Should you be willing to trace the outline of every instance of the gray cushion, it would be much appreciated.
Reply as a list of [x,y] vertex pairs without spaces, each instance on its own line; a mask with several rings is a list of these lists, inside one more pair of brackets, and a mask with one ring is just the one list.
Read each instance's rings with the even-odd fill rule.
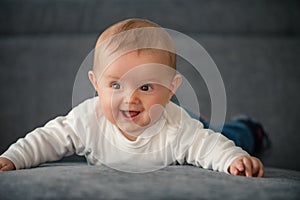
[[13,199],[256,199],[254,200],[262,199],[298,199],[300,194],[300,172],[273,168],[265,168],[265,178],[250,178],[230,175],[223,173],[207,170],[191,166],[170,166],[157,171],[147,173],[137,174],[126,173],[102,166],[89,166],[82,163],[61,163],[57,164],[48,164],[37,168],[31,169],[0,173],[0,200]]

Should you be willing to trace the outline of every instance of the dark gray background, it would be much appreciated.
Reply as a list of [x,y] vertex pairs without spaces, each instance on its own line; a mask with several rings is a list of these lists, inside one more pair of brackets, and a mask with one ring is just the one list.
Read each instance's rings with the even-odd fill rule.
[[[299,110],[300,95],[298,91],[300,84],[300,36],[300,2],[295,0],[229,0],[225,1],[219,0],[202,1],[190,0],[124,0],[102,1],[88,0],[0,0],[0,7],[0,149],[0,154],[12,143],[36,127],[41,126],[54,117],[66,114],[72,107],[72,90],[76,73],[87,54],[92,50],[98,35],[108,26],[120,20],[131,17],[140,17],[149,19],[165,27],[179,31],[197,40],[208,51],[220,70],[225,86],[227,94],[227,120],[242,113],[249,115],[263,123],[273,143],[271,151],[261,157],[267,166],[272,166],[300,170],[299,152],[300,152],[298,125],[300,119]],[[199,75],[195,74],[192,67],[181,66],[185,63],[181,62],[180,68],[187,76],[198,94],[201,112],[206,115],[210,116],[210,99],[205,85]]]

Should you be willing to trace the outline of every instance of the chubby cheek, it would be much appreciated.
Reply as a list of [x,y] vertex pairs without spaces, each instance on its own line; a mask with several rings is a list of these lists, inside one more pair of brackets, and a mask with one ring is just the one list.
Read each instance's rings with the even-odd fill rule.
[[99,94],[100,102],[100,106],[102,111],[104,115],[108,120],[114,124],[116,124],[116,120],[118,113],[118,106],[113,104],[116,104],[116,101],[111,101],[110,95],[109,94],[105,94],[107,95],[101,96]]
[[148,98],[146,102],[145,100],[144,107],[145,109],[149,118],[152,120],[150,121],[155,121],[160,117],[163,112],[165,108],[165,106],[168,101],[168,99],[166,98],[159,98],[161,99],[153,98],[155,99]]

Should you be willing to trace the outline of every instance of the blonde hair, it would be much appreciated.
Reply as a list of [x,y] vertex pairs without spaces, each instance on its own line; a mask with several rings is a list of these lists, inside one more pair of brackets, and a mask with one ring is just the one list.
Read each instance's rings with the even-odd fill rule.
[[[137,51],[139,53],[146,50],[149,50],[154,53],[166,53],[169,58],[169,66],[176,70],[176,58],[175,47],[172,39],[168,33],[163,28],[156,24],[148,20],[136,18],[132,18],[121,21],[113,25],[108,28],[101,34],[96,43],[94,55],[94,72],[97,66],[103,62],[107,65],[117,57],[127,52],[133,51]],[[104,62],[105,58],[106,59],[111,56],[110,61]],[[114,54],[117,55],[110,56]]]

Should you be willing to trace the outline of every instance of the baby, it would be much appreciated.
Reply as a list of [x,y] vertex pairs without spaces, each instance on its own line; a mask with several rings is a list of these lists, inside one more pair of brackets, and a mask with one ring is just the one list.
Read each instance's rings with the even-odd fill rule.
[[263,165],[259,159],[250,155],[224,136],[209,129],[204,129],[202,123],[192,118],[180,107],[169,101],[181,83],[181,76],[176,73],[176,56],[174,44],[166,31],[151,21],[140,19],[128,19],[113,25],[104,31],[97,41],[94,54],[94,63],[93,70],[89,72],[89,78],[98,95],[85,101],[71,110],[69,114],[55,119],[49,122],[43,127],[35,129],[24,138],[20,139],[0,156],[0,171],[6,171],[33,167],[45,162],[58,160],[65,156],[75,154],[85,156],[88,163],[94,165],[103,164],[120,170],[134,172],[144,172],[158,169],[173,164],[188,164],[236,175],[263,177]]

